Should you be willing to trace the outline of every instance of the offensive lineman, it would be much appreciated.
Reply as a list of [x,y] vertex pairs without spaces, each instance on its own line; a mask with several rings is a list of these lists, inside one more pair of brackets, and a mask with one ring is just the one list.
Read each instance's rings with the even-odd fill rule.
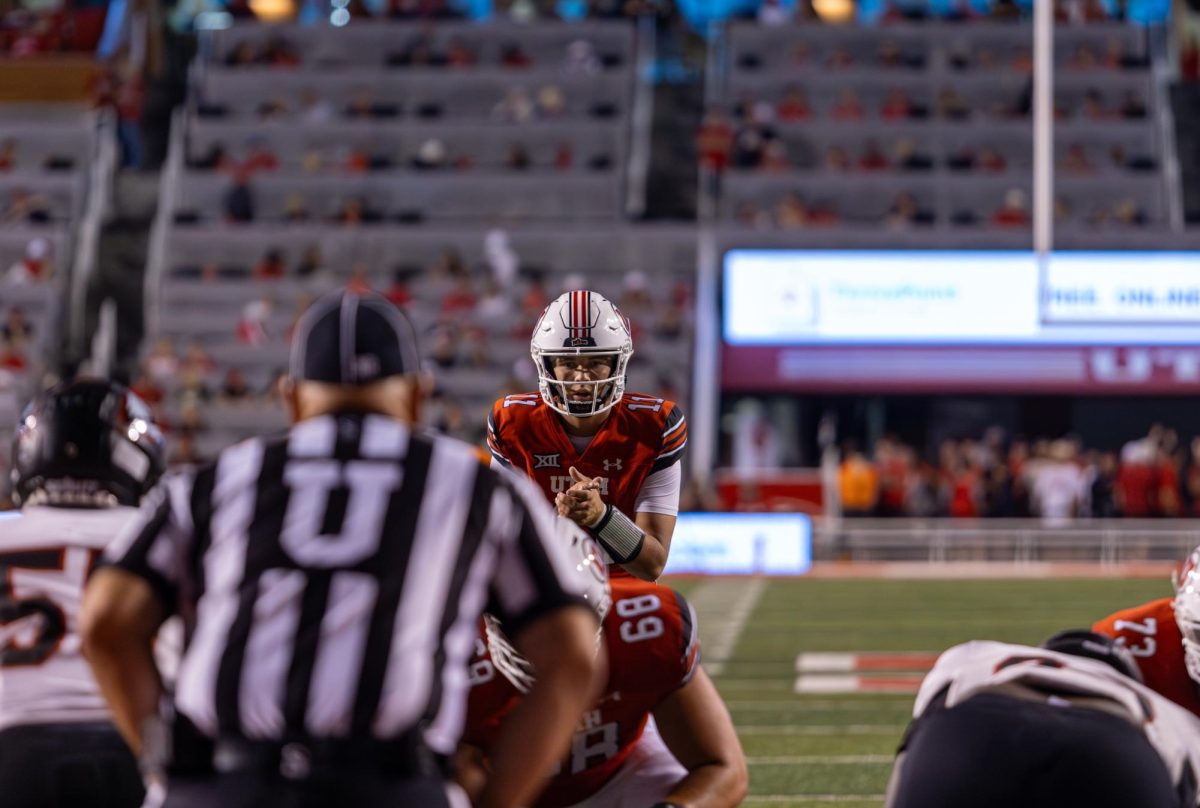
[[78,632],[80,601],[89,570],[109,541],[134,519],[141,498],[155,483],[164,469],[163,441],[146,405],[122,386],[94,379],[55,386],[29,404],[17,427],[13,450],[14,497],[22,509],[20,517],[5,520],[0,528],[0,765],[0,798],[7,808],[132,808],[142,804],[143,786],[137,763],[112,723],[112,717],[83,656]]
[[888,788],[886,808],[1012,808],[1195,808],[1200,755],[1200,719],[1138,682],[1138,670],[1127,650],[1102,634],[1076,630],[1059,633],[1038,648],[987,641],[966,642],[943,653],[923,682],[914,705],[914,720],[905,735]]
[[1128,649],[1139,667],[1143,680],[1147,686],[1200,717],[1200,547],[1196,547],[1190,554],[1176,580],[1174,597],[1162,598],[1109,615],[1093,625],[1093,630],[1112,637]]
[[665,566],[678,512],[682,460],[687,440],[686,419],[676,403],[653,396],[625,393],[626,371],[633,348],[628,322],[612,303],[595,292],[583,290],[564,293],[546,308],[534,329],[530,350],[539,378],[539,392],[510,395],[496,401],[488,418],[487,442],[495,462],[530,476],[565,517],[590,530],[615,564],[624,568],[612,571],[614,579],[630,574],[644,580],[657,580]]
[[[728,712],[699,661],[699,641],[695,614],[683,597],[670,588],[626,577],[611,580],[612,606],[603,620],[601,637],[609,662],[609,676],[600,695],[580,720],[568,752],[533,808],[638,808],[686,805],[695,808],[732,808],[745,796],[748,778],[745,758]],[[495,623],[489,619],[471,668],[472,683],[464,742],[486,752],[507,715],[534,680],[534,671],[509,645]],[[658,732],[647,732],[652,717]]]

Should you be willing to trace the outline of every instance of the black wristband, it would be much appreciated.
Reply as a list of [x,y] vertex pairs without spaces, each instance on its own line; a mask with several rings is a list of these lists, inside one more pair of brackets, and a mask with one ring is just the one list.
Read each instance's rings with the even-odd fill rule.
[[683,808],[680,804],[672,802],[667,802],[659,802],[649,807],[651,808]]

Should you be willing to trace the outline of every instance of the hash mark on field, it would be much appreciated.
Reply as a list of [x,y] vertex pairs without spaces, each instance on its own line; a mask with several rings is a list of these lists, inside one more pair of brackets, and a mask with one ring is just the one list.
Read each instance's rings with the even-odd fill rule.
[[808,674],[797,677],[794,687],[795,692],[799,694],[879,693],[902,694],[916,694],[923,678],[920,674],[898,674],[890,676],[866,676],[831,674]]
[[914,671],[927,672],[933,667],[939,655],[935,653],[925,652],[867,652],[845,653],[808,652],[797,655],[794,669],[798,673],[830,673]]
[[743,799],[743,804],[754,803],[816,802],[826,802],[831,803],[881,801],[885,798],[885,794],[810,794],[799,793],[789,794],[750,795]]
[[903,732],[904,724],[863,724],[861,725],[808,725],[804,726],[786,725],[735,725],[738,735],[796,736],[878,735],[892,735]]
[[719,676],[734,650],[741,632],[766,588],[767,579],[757,577],[749,579],[717,579],[706,581],[695,588],[688,598],[696,611],[699,622],[706,670],[713,677]]
[[891,763],[894,759],[893,755],[793,755],[789,756],[769,756],[747,757],[747,763],[751,765],[803,765],[808,764],[815,765],[822,764],[843,765],[874,764]]

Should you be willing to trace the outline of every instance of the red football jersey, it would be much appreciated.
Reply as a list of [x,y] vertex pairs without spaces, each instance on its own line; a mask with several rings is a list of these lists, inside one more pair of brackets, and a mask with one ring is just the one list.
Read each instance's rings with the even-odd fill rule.
[[[613,606],[603,626],[603,639],[608,655],[609,678],[599,699],[584,713],[572,739],[571,749],[532,808],[556,808],[577,803],[599,791],[615,774],[633,750],[653,709],[690,680],[699,662],[699,642],[694,612],[682,596],[667,587],[632,579],[612,580]],[[471,668],[467,721],[462,740],[487,750],[494,741],[500,724],[521,696],[514,686],[494,667],[484,639],[479,640]]]
[[[556,494],[567,490],[574,484],[568,470],[573,465],[585,476],[601,479],[600,498],[635,519],[637,499],[646,478],[682,459],[687,441],[686,418],[674,402],[660,398],[626,393],[581,454],[576,450],[557,413],[545,404],[538,393],[511,395],[496,401],[488,418],[487,443],[494,458],[535,480],[553,505]],[[615,577],[629,576],[622,568],[614,567],[609,572]]]
[[1095,623],[1092,627],[1094,631],[1113,637],[1123,642],[1137,660],[1145,685],[1195,714],[1200,715],[1200,688],[1187,673],[1181,634],[1175,619],[1172,598],[1163,598],[1135,607],[1119,611]]

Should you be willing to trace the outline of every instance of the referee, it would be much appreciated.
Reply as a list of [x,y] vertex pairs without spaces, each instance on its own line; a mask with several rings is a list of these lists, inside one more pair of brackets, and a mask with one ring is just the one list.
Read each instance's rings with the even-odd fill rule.
[[[114,542],[87,588],[81,622],[85,648],[121,732],[150,771],[165,771],[167,808],[262,806],[465,806],[447,768],[464,721],[467,663],[481,610],[496,610],[539,672],[537,687],[509,719],[493,760],[495,771],[478,805],[506,807],[529,804],[564,748],[599,676],[595,653],[597,618],[585,599],[594,575],[570,562],[566,543],[556,538],[553,513],[533,486],[489,469],[487,459],[465,443],[423,435],[415,429],[422,398],[415,331],[401,312],[378,295],[337,292],[319,299],[297,323],[286,399],[294,426],[280,437],[250,439],[223,451],[213,464],[159,486],[132,525]],[[152,651],[155,634],[166,616],[179,612],[188,636],[173,698],[167,708]]]

